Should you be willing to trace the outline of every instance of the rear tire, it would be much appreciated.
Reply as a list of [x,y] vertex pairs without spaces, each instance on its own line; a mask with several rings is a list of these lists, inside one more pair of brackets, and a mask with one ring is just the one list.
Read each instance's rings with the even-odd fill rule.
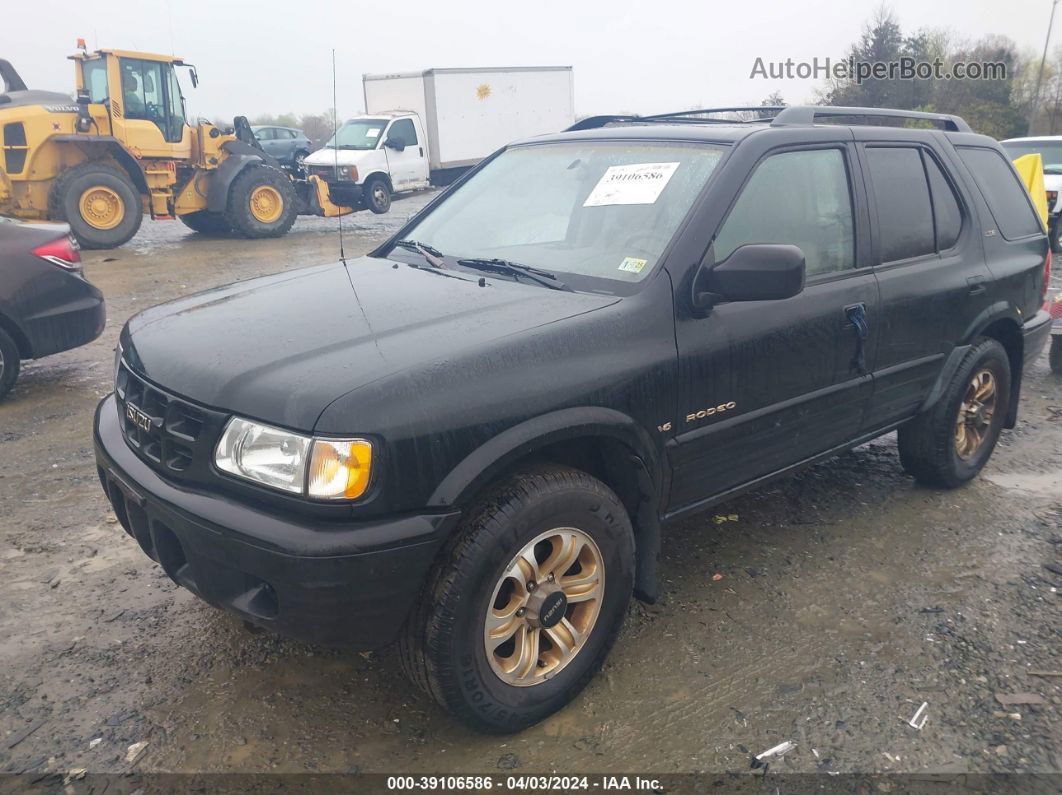
[[246,238],[265,238],[281,236],[289,231],[297,216],[296,194],[290,178],[279,169],[263,164],[255,164],[247,167],[237,175],[230,186],[225,218],[235,232]]
[[[993,339],[981,338],[965,355],[944,392],[932,408],[901,427],[898,432],[898,445],[902,467],[923,485],[954,489],[976,476],[988,460],[997,442],[1008,411],[1011,393],[1011,374],[1008,356],[1001,344]],[[986,391],[991,384],[992,398],[975,399],[982,389]]]
[[391,207],[392,199],[390,190],[385,180],[379,176],[369,178],[364,185],[363,189],[365,205],[374,213],[379,214],[387,213]]
[[[545,466],[513,475],[491,490],[469,513],[466,522],[445,547],[399,640],[400,663],[410,679],[464,724],[487,733],[510,733],[529,727],[569,703],[599,670],[622,624],[633,587],[635,554],[632,526],[622,503],[607,486],[582,471],[556,466]],[[510,617],[493,622],[496,638],[488,636],[488,621],[499,611]],[[512,673],[503,671],[509,660],[515,660]],[[528,569],[527,553],[537,561]]]
[[17,380],[20,368],[20,354],[16,343],[4,329],[0,327],[0,400],[11,390]]
[[1062,336],[1054,335],[1051,339],[1049,353],[1049,362],[1052,373],[1062,376]]
[[223,214],[203,210],[178,216],[179,220],[190,229],[201,234],[213,236],[220,236],[229,234],[233,229]]
[[88,249],[107,249],[120,246],[133,237],[139,229],[143,215],[141,197],[129,176],[124,170],[104,162],[94,161],[78,165],[60,174],[53,183],[49,193],[49,218],[69,223],[72,232],[82,247]]

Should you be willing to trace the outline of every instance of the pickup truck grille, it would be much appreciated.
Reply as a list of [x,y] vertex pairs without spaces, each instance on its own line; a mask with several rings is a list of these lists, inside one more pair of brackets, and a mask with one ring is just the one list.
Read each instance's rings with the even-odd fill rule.
[[120,423],[126,442],[139,457],[155,469],[167,475],[185,477],[208,472],[214,442],[224,422],[225,416],[172,395],[133,372],[123,360],[119,367],[115,388]]

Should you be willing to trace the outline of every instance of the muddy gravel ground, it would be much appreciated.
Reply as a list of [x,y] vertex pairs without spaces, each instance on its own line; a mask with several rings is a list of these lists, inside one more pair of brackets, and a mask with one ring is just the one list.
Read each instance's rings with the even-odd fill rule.
[[[982,477],[956,492],[917,487],[899,466],[894,437],[887,437],[676,526],[663,543],[664,598],[657,605],[632,604],[624,630],[602,673],[573,704],[538,726],[513,737],[483,737],[457,726],[403,679],[390,655],[334,651],[247,632],[239,620],[208,607],[168,580],[116,523],[97,481],[89,433],[95,403],[110,390],[113,349],[121,323],[138,310],[185,293],[337,257],[336,221],[301,219],[285,239],[255,242],[198,237],[179,224],[146,222],[137,238],[119,251],[86,253],[86,273],[107,295],[110,320],[101,339],[85,347],[28,365],[0,415],[0,771],[43,774],[66,771],[287,772],[712,772],[748,770],[750,756],[788,739],[797,744],[771,772],[1062,772],[1062,678],[1032,673],[1062,671],[1059,575],[1044,567],[1062,559],[1062,384],[1041,359],[1026,376],[1019,426],[1005,436]],[[389,215],[346,218],[348,256],[363,253],[431,198],[423,194],[397,202]],[[1002,706],[996,694],[1032,693],[1037,703]],[[906,724],[924,701],[928,717],[921,731]],[[147,742],[132,764],[126,749]]]

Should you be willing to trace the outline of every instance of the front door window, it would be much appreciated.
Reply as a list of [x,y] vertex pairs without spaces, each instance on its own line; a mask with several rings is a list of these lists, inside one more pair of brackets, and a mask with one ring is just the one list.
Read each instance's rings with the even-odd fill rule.
[[120,68],[124,112],[127,119],[143,120],[155,123],[166,141],[173,143],[181,141],[183,135],[184,117],[183,101],[172,65],[160,62],[137,59],[122,58]]

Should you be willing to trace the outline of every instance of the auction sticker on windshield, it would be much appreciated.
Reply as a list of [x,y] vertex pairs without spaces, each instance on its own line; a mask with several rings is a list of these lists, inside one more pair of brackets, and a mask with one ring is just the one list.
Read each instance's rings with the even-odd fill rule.
[[635,273],[640,273],[644,268],[648,261],[643,258],[626,257],[621,263],[619,267],[620,271]]
[[667,163],[647,163],[612,166],[607,169],[584,203],[583,207],[630,204],[654,204],[679,165],[678,161]]

